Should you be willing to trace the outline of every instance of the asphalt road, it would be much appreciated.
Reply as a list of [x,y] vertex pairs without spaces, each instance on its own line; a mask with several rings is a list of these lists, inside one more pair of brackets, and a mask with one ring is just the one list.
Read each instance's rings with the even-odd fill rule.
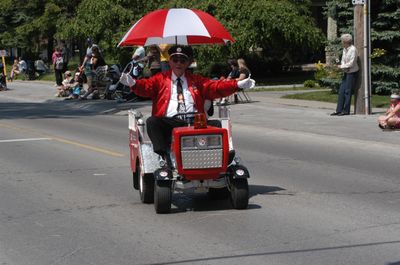
[[212,201],[200,194],[189,196],[174,194],[172,214],[156,215],[153,206],[140,203],[138,192],[133,190],[129,164],[127,111],[117,111],[132,107],[149,114],[150,106],[146,103],[117,105],[113,102],[66,102],[52,98],[54,88],[47,84],[16,82],[10,85],[12,90],[0,93],[0,265],[60,265],[197,264],[330,264],[391,265],[400,264],[400,148],[398,132],[381,132],[376,125],[377,114],[366,117],[362,116],[330,117],[333,106],[329,104],[299,102],[278,99],[267,92],[250,94],[256,102],[231,106],[235,148],[250,171],[250,204],[248,210],[233,210],[228,201]]

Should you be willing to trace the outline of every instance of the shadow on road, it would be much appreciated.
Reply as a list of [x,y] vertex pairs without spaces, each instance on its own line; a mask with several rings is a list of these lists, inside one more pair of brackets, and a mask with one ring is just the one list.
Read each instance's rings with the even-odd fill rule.
[[100,100],[96,100],[80,101],[76,100],[72,101],[59,101],[49,100],[43,103],[13,102],[0,102],[0,110],[1,108],[0,116],[1,119],[31,119],[54,118],[60,118],[77,117],[98,115],[103,113],[114,113],[121,110],[125,110],[139,106],[151,105],[151,101],[146,101],[124,104],[118,104],[114,101]]
[[[233,208],[228,198],[226,199],[210,199],[207,194],[174,194],[172,203],[176,208],[171,208],[171,213],[180,213],[190,211],[218,211],[229,210]],[[249,209],[257,209],[262,208],[257,205],[249,204]]]
[[[234,255],[220,256],[200,258],[182,260],[178,261],[163,261],[165,262],[146,264],[148,265],[171,264],[177,264],[188,263],[186,264],[203,263],[209,261],[213,261],[235,259],[261,256],[282,255],[286,255],[291,254],[312,252],[325,251],[333,251],[343,249],[351,249],[367,247],[380,246],[394,244],[400,244],[400,241],[387,241],[385,242],[377,242],[361,244],[345,245],[329,247],[313,248],[309,249],[291,250],[281,251],[267,252],[253,253],[238,255]],[[394,263],[389,263],[386,265],[399,265],[400,262],[396,262]]]
[[[183,194],[179,193],[173,195],[173,203],[176,207],[171,210],[172,213],[176,213],[190,211],[219,211],[233,209],[231,204],[229,198],[223,199],[212,199],[207,196],[207,194]],[[277,195],[276,192],[286,190],[279,187],[272,186],[254,185],[249,185],[249,196],[250,198],[257,195]],[[260,205],[249,203],[247,210],[261,209]]]
[[[279,195],[278,191],[283,191],[286,189],[280,188],[282,187],[272,186],[254,185],[249,185],[249,194],[250,198],[259,195]],[[284,194],[287,195],[289,194]]]

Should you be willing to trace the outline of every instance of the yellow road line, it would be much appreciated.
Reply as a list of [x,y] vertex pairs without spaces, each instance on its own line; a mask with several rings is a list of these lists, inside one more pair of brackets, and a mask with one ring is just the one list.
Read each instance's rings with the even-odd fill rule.
[[50,135],[43,134],[42,132],[30,129],[21,128],[16,126],[3,123],[0,123],[0,127],[2,127],[19,131],[23,132],[27,132],[38,135],[39,136],[49,138],[56,141],[66,144],[74,145],[75,146],[93,151],[117,157],[124,157],[124,154],[116,152],[102,148],[86,144],[81,143],[76,141],[74,141],[59,137],[55,137]]
[[102,148],[89,145],[81,143],[74,141],[68,140],[63,138],[48,136],[46,136],[51,138],[54,140],[59,142],[68,144],[76,146],[90,150],[102,153],[113,156],[119,157],[123,157],[124,155],[120,153],[115,152]]

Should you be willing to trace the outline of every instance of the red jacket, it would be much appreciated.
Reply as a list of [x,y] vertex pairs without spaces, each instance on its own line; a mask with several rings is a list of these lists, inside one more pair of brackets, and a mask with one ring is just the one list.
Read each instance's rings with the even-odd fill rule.
[[[151,98],[153,102],[152,107],[152,116],[163,117],[166,115],[171,95],[171,86],[172,82],[171,79],[172,71],[170,71],[159,73],[148,79],[142,79],[136,80],[136,84],[130,89],[137,95],[143,97]],[[186,71],[185,76],[188,82],[188,88],[194,100],[195,107],[199,113],[204,113],[204,100],[207,99],[212,100],[218,98],[226,97],[236,92],[238,88],[236,80],[212,80]]]

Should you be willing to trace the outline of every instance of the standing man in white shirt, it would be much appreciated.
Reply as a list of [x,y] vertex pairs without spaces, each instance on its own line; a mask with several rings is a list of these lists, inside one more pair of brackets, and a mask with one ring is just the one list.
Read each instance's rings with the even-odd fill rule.
[[353,90],[355,86],[359,69],[357,62],[358,56],[356,47],[352,43],[352,36],[349,34],[343,34],[341,37],[343,48],[341,63],[338,67],[339,69],[343,70],[344,74],[338,93],[338,99],[336,111],[331,114],[331,116],[342,116],[350,114],[351,98]]

